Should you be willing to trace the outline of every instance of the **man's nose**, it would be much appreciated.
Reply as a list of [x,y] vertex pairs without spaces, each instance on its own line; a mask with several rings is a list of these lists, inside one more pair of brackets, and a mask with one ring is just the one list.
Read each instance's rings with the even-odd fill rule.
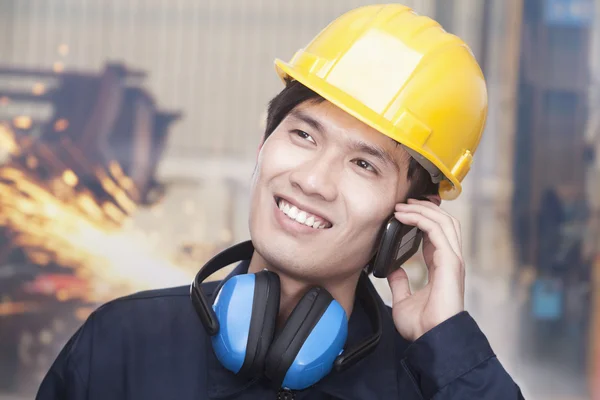
[[326,201],[331,201],[335,200],[338,194],[339,172],[333,160],[325,157],[319,157],[308,161],[294,170],[290,175],[290,180],[293,186],[299,188],[302,192],[308,196],[317,196]]

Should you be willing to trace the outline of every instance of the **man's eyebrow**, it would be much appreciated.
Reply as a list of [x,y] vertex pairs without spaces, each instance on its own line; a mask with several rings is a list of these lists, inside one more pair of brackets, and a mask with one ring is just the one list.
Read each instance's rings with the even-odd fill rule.
[[325,132],[324,126],[316,119],[307,114],[300,110],[295,109],[290,112],[289,116],[299,120],[307,124],[312,128],[321,133]]
[[395,158],[391,156],[391,154],[382,148],[378,146],[359,140],[360,141],[353,141],[350,145],[352,151],[358,152],[365,153],[375,157],[381,161],[392,166],[398,170],[400,170],[399,166]]
[[[393,167],[399,171],[400,169],[399,165],[393,156],[381,147],[359,140],[355,141],[353,140],[350,144],[350,149],[355,152],[364,153],[368,154]],[[307,124],[320,133],[325,133],[325,127],[316,119],[301,110],[293,109],[288,115]]]

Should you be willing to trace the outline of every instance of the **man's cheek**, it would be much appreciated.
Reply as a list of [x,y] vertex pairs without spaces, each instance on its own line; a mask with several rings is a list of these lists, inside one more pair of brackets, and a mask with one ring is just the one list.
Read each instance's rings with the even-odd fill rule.
[[[362,230],[370,232],[376,230],[385,224],[394,213],[394,203],[390,202],[386,202],[386,204],[382,204],[381,198],[377,198],[373,195],[365,196],[360,199],[361,207],[356,209],[355,214],[355,221],[362,221]],[[365,193],[366,189],[361,192]],[[357,191],[356,194],[361,193]]]
[[384,227],[387,223],[392,214],[392,211],[388,214],[384,212],[373,214],[372,212],[365,216],[367,222],[363,226],[361,230],[361,241],[365,244],[364,248],[369,249],[374,249],[378,246],[381,235]]
[[273,174],[290,170],[298,166],[310,158],[309,153],[306,149],[302,149],[289,143],[286,143],[285,139],[278,138],[264,147],[264,152],[263,166],[269,170]]

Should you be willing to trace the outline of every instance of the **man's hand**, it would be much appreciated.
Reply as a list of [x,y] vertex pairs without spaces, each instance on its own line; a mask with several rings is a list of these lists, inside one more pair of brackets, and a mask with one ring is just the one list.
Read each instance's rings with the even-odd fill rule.
[[461,248],[462,242],[459,222],[430,201],[422,201],[409,199],[408,204],[396,204],[395,216],[402,223],[418,227],[424,233],[423,246],[423,255],[428,269],[429,279],[427,285],[416,293],[411,293],[407,273],[401,268],[391,274],[388,278],[393,298],[393,319],[397,330],[407,340],[414,341],[425,333],[446,320],[464,310],[464,292],[465,272]]

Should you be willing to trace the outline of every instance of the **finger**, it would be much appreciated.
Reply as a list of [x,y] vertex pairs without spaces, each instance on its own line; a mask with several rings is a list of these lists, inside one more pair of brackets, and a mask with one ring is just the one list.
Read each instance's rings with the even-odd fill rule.
[[455,226],[453,223],[453,218],[449,215],[441,212],[437,209],[433,209],[416,204],[406,204],[397,206],[400,212],[417,213],[428,219],[433,221],[439,225],[446,236],[455,253],[461,258],[461,246]]
[[449,213],[441,208],[441,207],[428,200],[408,199],[408,204],[419,204],[430,209],[439,211],[451,219],[451,221],[455,229],[459,246],[462,254],[462,234],[461,229],[460,222]]
[[406,272],[403,268],[399,268],[399,269],[390,274],[387,279],[392,293],[392,300],[393,304],[396,304],[411,296],[411,292],[408,277]]
[[400,222],[417,227],[426,234],[435,249],[445,252],[447,257],[453,256],[459,258],[454,249],[449,241],[447,236],[438,223],[426,217],[419,213],[411,212],[398,212],[394,215]]

